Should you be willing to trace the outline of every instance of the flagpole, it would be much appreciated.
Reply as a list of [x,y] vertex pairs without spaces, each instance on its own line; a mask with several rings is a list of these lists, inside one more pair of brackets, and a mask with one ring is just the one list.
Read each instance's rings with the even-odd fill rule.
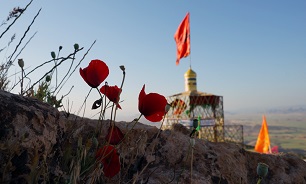
[[271,154],[272,153],[271,146],[269,143],[269,153]]
[[191,55],[190,53],[189,60],[189,65],[190,67],[188,68],[191,68]]
[[190,11],[189,13],[189,33],[190,47],[189,45],[190,49],[189,60],[190,69],[191,67],[191,31],[190,26],[191,28],[190,24],[191,26],[190,22],[190,18],[191,20],[190,15]]

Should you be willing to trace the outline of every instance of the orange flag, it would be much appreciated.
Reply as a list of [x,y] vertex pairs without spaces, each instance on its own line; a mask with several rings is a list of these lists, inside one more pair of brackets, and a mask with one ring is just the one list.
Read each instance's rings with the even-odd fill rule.
[[179,26],[174,36],[175,42],[176,40],[177,50],[177,56],[176,65],[178,65],[181,58],[186,57],[190,54],[190,34],[189,15],[189,11]]
[[265,116],[263,116],[263,119],[262,126],[259,133],[255,147],[255,151],[262,153],[269,153],[270,141],[268,131],[268,127],[267,125]]

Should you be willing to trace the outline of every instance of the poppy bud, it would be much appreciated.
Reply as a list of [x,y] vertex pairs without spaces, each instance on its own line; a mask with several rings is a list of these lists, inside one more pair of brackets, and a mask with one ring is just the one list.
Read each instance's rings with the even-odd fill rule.
[[52,51],[51,54],[52,58],[55,59],[56,55],[54,51]]
[[79,45],[77,44],[78,43],[74,44],[74,49],[77,50],[79,49]]
[[24,63],[23,59],[18,59],[18,64],[22,69],[24,67]]
[[51,77],[48,75],[46,77],[46,82],[47,82],[51,81]]
[[124,65],[121,65],[120,68],[124,73],[125,69]]
[[258,176],[262,177],[262,178],[266,176],[268,172],[268,168],[269,166],[267,164],[263,163],[258,163],[257,170],[257,172]]

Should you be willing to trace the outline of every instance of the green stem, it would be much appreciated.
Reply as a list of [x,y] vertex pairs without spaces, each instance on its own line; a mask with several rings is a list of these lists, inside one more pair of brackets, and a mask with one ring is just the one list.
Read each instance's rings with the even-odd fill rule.
[[260,184],[262,179],[263,178],[259,178],[257,182],[257,184]]
[[[81,110],[85,104],[88,97],[92,89],[91,87],[90,90],[85,98],[85,99],[77,114],[78,116],[79,114],[81,111]],[[85,107],[84,109],[84,114],[85,112]],[[84,116],[84,115],[83,114],[83,116]]]
[[120,143],[118,145],[122,143],[129,133],[135,126],[139,121],[142,116],[142,114],[140,114],[140,116],[136,119],[134,124],[133,124],[132,128],[128,130],[128,132],[124,134],[124,136]]
[[192,184],[192,179],[193,165],[193,154],[194,148],[191,144],[191,160],[190,173],[190,183]]
[[114,122],[115,124],[116,115],[117,109],[118,109],[115,103],[113,103],[113,107],[116,106],[114,113],[113,123]]
[[[124,70],[123,73],[123,77],[122,82],[120,88],[121,90],[119,94],[118,93],[117,102],[119,105],[120,94],[121,96],[122,89],[125,79],[125,74],[126,74]],[[114,120],[113,120],[115,123],[116,113],[118,108],[116,107],[118,106],[116,106],[114,114]],[[116,103],[113,103],[113,107],[115,104]]]
[[[58,85],[58,78],[57,67],[55,68],[56,78],[56,85],[54,91],[52,92],[53,94],[54,96],[54,94],[59,87],[61,86],[65,79],[68,75],[73,65],[74,59],[75,61],[75,56],[77,51],[75,50],[73,54],[72,60],[69,68],[67,73],[66,74],[62,79],[60,83]],[[57,65],[56,59],[55,61],[54,59],[55,65]]]
[[111,132],[109,133],[111,133],[108,140],[107,141],[107,146],[109,144],[113,133],[114,125],[112,118],[112,116],[114,108],[114,104],[113,104],[111,112],[111,117],[109,125],[111,128]]
[[[101,109],[98,121],[99,125],[98,133],[98,137],[99,137],[102,131],[102,122],[104,115],[103,113],[105,113],[105,110],[102,111],[103,107],[103,101],[101,103]],[[103,100],[103,96],[102,95],[98,88],[95,89],[98,91],[98,92],[102,100]],[[104,107],[105,109],[105,106]]]
[[24,77],[23,73],[24,75],[24,70],[22,66],[21,71],[22,69],[21,74],[21,95],[23,95],[23,87]]
[[120,89],[122,89],[125,79],[125,74],[126,74],[124,70],[123,73],[123,79],[121,84]]
[[164,116],[160,127],[159,130],[158,134],[157,134],[155,139],[157,139],[161,131],[165,118],[165,116]]
[[[187,152],[186,161],[186,163],[188,159],[192,148],[190,144]],[[183,169],[182,170],[179,174],[178,177],[178,181],[179,179],[185,170],[185,168],[186,167],[182,166]]]

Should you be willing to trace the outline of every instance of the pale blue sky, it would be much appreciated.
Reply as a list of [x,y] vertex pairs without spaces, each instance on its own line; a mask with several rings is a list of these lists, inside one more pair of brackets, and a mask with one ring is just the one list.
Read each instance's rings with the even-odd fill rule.
[[[117,114],[119,119],[126,120],[138,117],[138,96],[143,84],[146,84],[146,92],[156,92],[167,96],[184,91],[184,74],[189,67],[190,57],[182,59],[179,66],[175,66],[176,54],[176,46],[173,36],[178,26],[188,11],[190,12],[191,48],[191,62],[192,68],[197,74],[197,90],[223,96],[225,111],[236,112],[245,110],[257,112],[279,107],[306,106],[306,0],[270,0],[244,1],[240,0],[222,1],[199,0],[191,1],[168,1],[160,0],[142,1],[138,0],[122,1],[86,1],[68,0],[62,1],[56,0],[50,1],[34,0],[29,9],[7,36],[0,40],[1,48],[5,46],[13,33],[17,31],[17,41],[20,37],[40,7],[42,10],[28,37],[36,31],[39,31],[29,45],[19,57],[25,59],[25,65],[32,68],[50,59],[50,51],[57,51],[59,45],[63,46],[63,54],[70,53],[73,49],[73,44],[77,43],[86,50],[95,39],[97,42],[81,65],[82,68],[87,66],[91,59],[100,59],[105,61],[110,69],[110,74],[107,80],[110,85],[121,85],[122,73],[118,65],[125,65],[127,73],[122,95],[122,109]],[[66,87],[75,86],[68,99],[74,103],[74,110],[76,112],[90,88],[82,79],[77,70]],[[16,6],[23,7],[30,1],[0,0],[0,17],[1,23],[7,16],[9,11]],[[94,92],[89,97],[88,109],[93,101],[99,98],[98,93]],[[36,72],[36,76],[44,75],[44,70]],[[4,57],[4,52],[0,52],[1,63]],[[19,70],[19,67],[13,67],[12,72]],[[88,110],[87,116],[96,113]],[[5,27],[0,27],[1,34]],[[77,60],[83,56],[79,55]],[[61,69],[63,73],[66,68]],[[12,46],[8,52],[12,51]]]

